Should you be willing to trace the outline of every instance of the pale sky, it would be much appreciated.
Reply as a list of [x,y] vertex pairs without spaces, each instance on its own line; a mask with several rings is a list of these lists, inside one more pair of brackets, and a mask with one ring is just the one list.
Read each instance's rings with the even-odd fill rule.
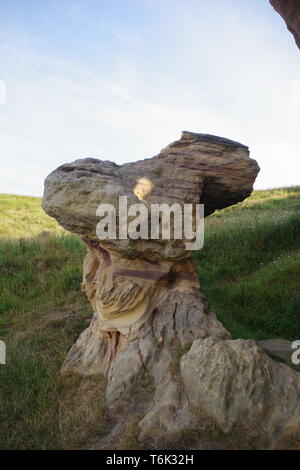
[[299,184],[300,164],[300,67],[299,52],[281,17],[274,11],[267,0],[160,0],[0,0],[0,192],[42,196],[44,178],[60,164],[89,156],[121,163],[153,156],[172,141],[179,139],[182,130],[213,134],[239,141],[249,146],[251,155],[262,168],[255,185],[257,189]]

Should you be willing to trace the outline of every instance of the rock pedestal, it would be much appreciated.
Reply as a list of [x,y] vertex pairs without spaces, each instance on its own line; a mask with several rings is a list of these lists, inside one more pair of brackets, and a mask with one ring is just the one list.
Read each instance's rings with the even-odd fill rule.
[[191,426],[197,408],[209,416],[226,432],[236,426],[263,429],[269,447],[279,440],[295,432],[299,428],[300,375],[285,365],[274,362],[252,341],[231,339],[230,335],[209,308],[200,288],[190,250],[186,250],[187,239],[175,237],[172,231],[169,239],[137,239],[116,237],[99,239],[96,229],[99,218],[96,214],[99,204],[111,204],[115,207],[116,223],[120,229],[123,215],[119,197],[127,197],[128,206],[139,203],[147,209],[141,220],[140,227],[150,222],[152,204],[177,204],[183,208],[185,204],[204,204],[205,215],[241,201],[250,195],[259,168],[256,162],[249,158],[248,148],[237,142],[209,135],[184,132],[181,139],[171,144],[153,158],[120,166],[110,162],[89,158],[79,160],[61,166],[46,178],[43,209],[68,230],[80,234],[87,247],[87,253],[84,261],[82,288],[93,308],[94,314],[90,326],[83,332],[71,349],[62,367],[62,373],[77,373],[83,375],[103,374],[107,377],[106,402],[111,414],[117,418],[120,408],[138,411],[140,436],[150,435],[162,429],[170,435]]

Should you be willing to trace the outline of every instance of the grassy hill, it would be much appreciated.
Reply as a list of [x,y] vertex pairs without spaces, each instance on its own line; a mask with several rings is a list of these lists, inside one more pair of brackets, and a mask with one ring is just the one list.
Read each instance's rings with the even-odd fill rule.
[[[89,406],[89,413],[79,406],[80,398],[76,391],[81,388],[74,378],[59,378],[59,369],[68,350],[85,327],[93,311],[80,291],[84,246],[76,235],[68,234],[42,211],[39,198],[8,195],[2,194],[0,201],[0,338],[5,340],[7,347],[7,365],[0,367],[0,449],[29,449],[78,448],[105,433],[107,424],[102,395],[98,393],[100,378],[95,378],[95,395]],[[244,202],[216,213],[206,219],[204,248],[194,255],[201,282],[201,287],[218,317],[235,337],[260,339],[273,338],[300,339],[300,186],[266,191],[256,191]]]
[[205,226],[205,245],[195,256],[203,290],[220,319],[230,331],[234,337],[260,339],[280,337],[293,340],[300,335],[300,186],[263,191],[256,191],[244,202],[216,213],[207,220]]

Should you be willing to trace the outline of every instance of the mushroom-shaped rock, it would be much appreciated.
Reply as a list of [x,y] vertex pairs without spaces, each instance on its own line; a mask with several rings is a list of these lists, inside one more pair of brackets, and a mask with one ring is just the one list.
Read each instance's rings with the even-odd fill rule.
[[[243,420],[243,403],[230,408],[230,399],[239,401],[240,383],[246,384],[240,397],[252,394],[252,386],[257,388],[255,396],[264,396],[264,387],[274,386],[274,393],[295,401],[287,407],[289,415],[278,420],[286,430],[291,423],[293,409],[297,408],[300,393],[296,393],[297,373],[284,365],[275,363],[262,352],[252,354],[253,344],[245,342],[242,349],[233,347],[234,360],[232,364],[226,358],[227,345],[231,345],[230,335],[209,308],[205,298],[199,289],[199,282],[187,243],[190,239],[183,230],[180,237],[176,235],[175,223],[168,237],[136,236],[128,236],[130,222],[124,220],[124,213],[138,204],[141,215],[135,231],[139,234],[153,222],[152,208],[162,204],[174,210],[172,221],[175,222],[175,204],[183,220],[186,207],[204,206],[205,215],[241,201],[250,195],[259,168],[256,162],[249,158],[248,147],[234,141],[205,134],[183,132],[181,139],[171,144],[153,158],[121,165],[92,158],[81,159],[61,166],[46,178],[43,209],[68,230],[80,234],[87,247],[87,253],[84,261],[82,289],[91,303],[94,313],[90,326],[82,333],[69,352],[62,368],[62,373],[103,374],[107,377],[106,402],[109,412],[119,420],[118,412],[124,404],[128,413],[143,415],[139,422],[140,435],[156,432],[163,425],[169,435],[191,425],[193,420],[189,400],[205,404],[205,410],[214,417],[214,400],[218,400],[217,393],[223,393],[221,385],[211,394],[202,387],[206,396],[202,402],[195,388],[199,382],[190,378],[199,371],[205,374],[207,360],[209,377],[202,384],[214,383],[210,349],[215,347],[220,361],[226,360],[226,368],[218,370],[220,384],[226,383],[225,376],[235,377],[235,373],[245,374],[245,380],[235,381],[226,391],[227,415],[233,424],[248,426]],[[113,206],[110,237],[98,230],[99,221],[104,214],[103,208],[108,211]],[[272,414],[264,412],[270,405],[263,399],[254,414],[246,414],[256,417],[259,425]],[[251,370],[251,383],[249,387],[249,374],[239,368],[238,357],[241,351]],[[267,375],[276,373],[276,368],[280,368],[280,376],[290,380],[280,386]],[[189,370],[179,369],[180,357],[192,344],[197,345],[181,364]],[[197,214],[191,210],[191,227],[197,226]],[[283,393],[292,379],[294,394]],[[157,220],[160,236],[165,222],[160,216]],[[128,403],[128,393],[134,388],[137,392],[144,390],[142,394],[136,393]],[[264,358],[262,367],[256,370],[257,356]],[[274,432],[266,433],[270,445],[274,443]],[[244,400],[245,406],[252,406],[253,400]]]
[[[257,163],[249,157],[249,151],[247,147],[231,140],[204,134],[183,132],[181,139],[171,144],[153,158],[119,166],[114,163],[91,158],[81,159],[69,164],[62,165],[49,175],[46,180],[43,207],[48,214],[56,218],[63,227],[90,240],[99,241],[96,232],[97,223],[99,219],[96,214],[99,204],[112,204],[116,211],[117,222],[120,220],[120,197],[127,197],[127,206],[139,203],[145,204],[149,220],[143,221],[150,224],[151,205],[165,203],[170,204],[204,204],[205,215],[209,215],[217,209],[221,209],[241,201],[250,195],[259,169]],[[136,257],[143,254],[164,259],[180,259],[190,257],[190,253],[185,249],[185,239],[157,240],[151,239],[151,243],[129,238],[123,239],[118,238],[102,240],[102,246],[127,256]]]

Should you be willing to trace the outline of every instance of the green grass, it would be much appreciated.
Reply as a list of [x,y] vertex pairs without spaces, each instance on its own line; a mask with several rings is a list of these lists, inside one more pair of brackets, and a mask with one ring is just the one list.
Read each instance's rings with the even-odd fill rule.
[[[67,353],[92,314],[91,308],[80,291],[83,258],[85,249],[79,237],[67,233],[41,210],[39,198],[5,195],[0,196],[0,338],[5,340],[7,347],[7,365],[0,368],[0,449],[42,449],[81,448],[106,431],[106,419],[103,405],[102,378],[96,378],[95,393],[90,403],[79,403],[88,396],[82,390],[79,378],[60,379],[59,370]],[[243,203],[215,213],[205,220],[205,241],[203,249],[194,254],[202,288],[218,317],[235,337],[260,339],[275,338],[299,339],[300,325],[300,186],[263,191],[256,191]]]
[[47,231],[59,235],[63,233],[64,229],[60,227],[54,219],[48,216],[41,208],[41,198],[6,194],[0,194],[0,238],[17,238],[24,237],[28,238],[32,236],[38,235],[43,231]]
[[252,196],[242,203],[224,210],[217,212],[205,220],[205,241],[203,249],[195,254],[201,285],[218,317],[230,331],[235,339],[239,337],[256,339],[275,338],[297,339],[300,331],[300,186],[263,191],[255,191]]
[[0,334],[8,325],[14,326],[18,329],[23,326],[23,322],[28,323],[42,310],[47,306],[54,307],[62,305],[72,297],[79,301],[82,297],[79,292],[82,274],[82,260],[84,253],[84,248],[79,238],[74,235],[65,235],[57,236],[44,232],[40,235],[29,239],[23,240],[21,246],[18,240],[1,240],[0,247],[0,284],[1,288],[0,311]]
[[[74,379],[60,377],[59,370],[68,351],[79,335],[87,326],[92,313],[90,306],[80,291],[80,286],[82,275],[82,261],[85,249],[78,236],[67,233],[52,219],[43,212],[40,199],[17,196],[0,195],[0,294],[0,339],[6,340],[7,364],[0,367],[0,449],[43,449],[76,448],[84,447],[88,440],[102,434],[105,429],[105,420],[103,416],[103,394],[99,385],[89,406],[79,407],[79,386]],[[104,382],[102,378],[95,378],[90,381]],[[86,408],[93,412],[87,417]]]

